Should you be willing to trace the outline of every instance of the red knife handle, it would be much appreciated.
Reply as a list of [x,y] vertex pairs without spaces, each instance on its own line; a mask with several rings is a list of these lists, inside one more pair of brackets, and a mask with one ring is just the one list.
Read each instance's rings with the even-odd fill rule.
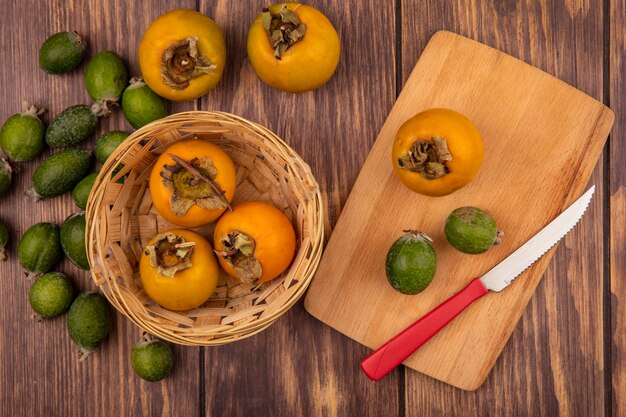
[[473,302],[489,292],[477,277],[466,287],[431,311],[390,340],[361,362],[361,366],[368,377],[375,381],[379,380],[395,368],[445,326]]

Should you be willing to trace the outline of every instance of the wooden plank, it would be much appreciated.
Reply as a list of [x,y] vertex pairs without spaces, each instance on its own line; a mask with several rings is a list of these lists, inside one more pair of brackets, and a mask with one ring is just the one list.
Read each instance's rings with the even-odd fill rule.
[[[23,197],[23,191],[30,187],[32,173],[43,157],[32,162],[20,164],[21,172],[16,175],[11,191],[0,200],[0,216],[11,228],[10,260],[0,266],[0,298],[4,301],[0,313],[0,399],[0,414],[29,416],[58,415],[70,416],[151,415],[157,414],[194,415],[198,412],[200,370],[197,366],[200,349],[175,347],[176,366],[171,377],[161,383],[142,382],[133,372],[130,363],[131,348],[140,337],[140,331],[120,315],[116,315],[114,328],[105,344],[83,363],[79,363],[75,348],[66,331],[65,316],[42,324],[35,322],[31,317],[28,295],[30,285],[17,261],[16,249],[19,236],[32,224],[42,221],[52,221],[61,224],[65,217],[76,209],[69,194],[35,204]],[[134,75],[138,74],[137,49],[142,32],[153,19],[172,6],[159,1],[132,3],[114,0],[98,2],[78,1],[60,3],[30,1],[5,3],[1,17],[0,57],[3,67],[0,77],[3,87],[0,91],[0,121],[20,110],[20,99],[28,99],[47,108],[46,121],[70,105],[90,102],[82,83],[85,64],[71,74],[58,76],[48,75],[38,68],[38,48],[48,35],[61,30],[76,30],[88,39],[90,56],[101,50],[110,49],[121,55]],[[77,288],[84,290],[96,288],[87,274],[65,261],[57,269],[70,275]],[[101,123],[99,133],[115,129],[132,130],[118,108],[111,117]],[[171,105],[169,112],[193,109],[193,103]],[[178,6],[195,8],[194,0],[178,1]],[[79,146],[93,147],[95,137]]]
[[610,393],[612,410],[612,416],[617,417],[626,415],[626,274],[626,190],[626,170],[624,163],[626,156],[626,144],[624,140],[626,133],[626,32],[626,0],[611,0],[609,35],[610,46],[609,53],[609,101],[616,114],[616,122],[611,134],[610,149],[610,183],[609,187],[610,205],[610,298],[611,302],[610,333],[605,336],[609,339],[610,356],[612,364],[612,388]]
[[[337,72],[327,85],[314,92],[297,95],[289,94],[270,88],[257,79],[246,57],[245,46],[247,27],[266,2],[201,1],[201,10],[215,19],[225,32],[230,56],[224,78],[216,90],[203,99],[202,108],[229,111],[265,125],[289,143],[310,165],[328,202],[329,210],[328,225],[333,225],[374,139],[395,98],[394,37],[392,29],[382,32],[372,28],[394,28],[394,4],[370,0],[351,4],[328,0],[310,2],[326,13],[338,30],[342,43],[342,54]],[[249,339],[221,347],[206,349],[206,409],[208,415],[229,415],[238,416],[261,415],[288,416],[298,415],[359,416],[396,415],[402,404],[398,387],[401,372],[397,371],[382,384],[371,384],[359,371],[358,362],[368,351],[309,316],[299,303],[268,330]]]
[[[415,372],[407,371],[406,416],[437,416],[469,414],[485,416],[570,415],[604,415],[604,406],[602,328],[602,260],[605,253],[602,240],[603,163],[599,162],[590,183],[596,184],[598,192],[582,223],[561,244],[520,321],[486,383],[477,392],[463,392]],[[484,2],[465,0],[458,2],[438,1],[402,2],[402,76],[406,78],[429,38],[437,30],[448,29],[498,48],[556,76],[600,100],[602,96],[603,5],[601,1],[585,2]]]

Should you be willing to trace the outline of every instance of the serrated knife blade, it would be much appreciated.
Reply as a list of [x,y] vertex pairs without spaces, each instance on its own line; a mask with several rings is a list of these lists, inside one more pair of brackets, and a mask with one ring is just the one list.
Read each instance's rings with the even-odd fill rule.
[[578,222],[582,217],[590,203],[595,191],[594,185],[570,206],[528,241],[479,279],[488,290],[498,292],[505,288],[518,276],[540,258],[563,238]]
[[481,277],[473,279],[465,288],[444,302],[390,340],[361,362],[361,366],[367,376],[376,381],[383,377],[402,362],[444,327],[473,302],[485,295],[490,291],[499,292],[505,288],[518,276],[540,258],[563,238],[578,222],[585,212],[594,194],[595,186],[593,186],[570,206],[522,246]]

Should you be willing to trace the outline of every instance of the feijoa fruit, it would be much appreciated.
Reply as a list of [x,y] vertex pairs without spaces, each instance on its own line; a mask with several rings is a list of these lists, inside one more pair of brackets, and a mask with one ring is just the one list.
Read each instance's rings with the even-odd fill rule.
[[121,131],[113,131],[105,133],[96,141],[95,148],[95,153],[97,161],[104,164],[109,157],[114,151],[129,135],[128,133]]
[[84,58],[86,50],[86,42],[81,38],[77,32],[73,31],[71,32],[65,31],[54,34],[47,38],[40,48],[39,53],[39,65],[45,71],[51,74],[58,74],[70,72],[78,66]]
[[57,196],[66,192],[71,191],[78,182],[88,174],[92,159],[92,155],[90,151],[77,149],[69,149],[53,154],[44,160],[41,164],[35,171],[32,178],[33,189],[26,193],[36,198],[47,198]]
[[90,268],[86,252],[85,237],[86,227],[85,212],[77,212],[67,217],[60,230],[60,240],[63,251],[69,260],[81,269],[89,270]]
[[82,354],[81,361],[83,360],[99,346],[107,337],[111,326],[111,319],[107,303],[103,296],[98,293],[92,292],[83,292],[73,302],[70,307],[67,317],[67,325],[69,334],[71,338],[79,347]]
[[139,78],[132,78],[129,85],[124,92],[122,96],[122,108],[124,115],[127,120],[134,128],[138,129],[147,124],[155,120],[162,118],[166,116],[166,100],[152,91],[148,85]]
[[46,130],[45,137],[46,143],[53,148],[64,148],[73,146],[83,141],[93,134],[94,134],[98,126],[98,119],[89,106],[80,104],[72,106],[66,109],[54,118]]
[[58,226],[52,223],[48,223],[44,222],[33,225],[23,234],[18,246],[18,259],[23,268],[31,275],[38,275],[50,271],[63,256],[63,252],[60,241],[60,231]]
[[69,308],[71,304],[73,296],[73,287],[71,281],[63,274],[59,272],[50,272],[39,276],[32,285],[29,294],[29,302],[34,311],[43,319],[50,319],[64,314]]
[[393,243],[388,252],[386,259],[386,274],[389,282],[394,289],[404,294],[416,294],[424,290],[432,281],[436,271],[437,263],[437,257],[430,238],[424,233],[408,230],[398,239]]
[[483,253],[490,249],[494,244],[499,243],[499,235],[494,218],[487,212],[478,208],[469,206],[455,209],[451,212],[446,221],[444,230],[448,242],[455,248],[463,253],[472,254],[478,254]]
[[94,184],[98,174],[95,172],[90,174],[81,180],[74,188],[72,192],[72,198],[76,205],[80,208],[84,210],[86,209],[88,198],[92,188]]
[[32,105],[26,101],[22,101],[23,112],[15,114],[6,120],[0,131],[0,143],[4,152],[11,160],[18,161],[26,161],[31,160],[38,156],[42,151],[44,147],[44,126],[39,117],[45,110]]
[[84,77],[85,85],[87,92],[95,103],[94,110],[98,115],[107,116],[111,111],[111,106],[119,101],[126,86],[129,80],[127,69],[119,56],[113,52],[109,51],[103,51],[96,54],[89,62],[85,70]]
[[131,354],[131,362],[134,372],[143,379],[152,382],[162,380],[170,374],[173,364],[173,356],[172,351],[169,345],[160,340],[155,339],[148,335],[135,345]]

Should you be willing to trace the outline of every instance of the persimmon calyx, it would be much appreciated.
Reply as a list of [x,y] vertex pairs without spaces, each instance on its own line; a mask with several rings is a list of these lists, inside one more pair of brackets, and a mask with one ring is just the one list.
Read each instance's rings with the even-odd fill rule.
[[161,64],[161,74],[163,83],[175,89],[182,90],[188,87],[191,80],[205,74],[212,73],[217,67],[210,60],[209,58],[200,54],[197,45],[198,38],[194,36],[174,42],[163,53]]
[[276,59],[280,60],[285,52],[304,37],[306,32],[306,25],[301,22],[297,14],[285,5],[283,5],[277,14],[272,14],[268,8],[262,9],[262,24],[269,37],[269,41],[274,51],[274,55]]
[[398,159],[398,164],[400,168],[419,173],[424,177],[428,179],[436,179],[444,176],[449,173],[449,169],[446,163],[452,160],[452,156],[449,151],[445,138],[435,136],[429,140],[419,139],[413,143],[409,149],[407,154]]
[[230,206],[220,186],[214,180],[218,172],[211,159],[207,157],[195,158],[188,162],[170,153],[170,157],[175,161],[173,165],[164,164],[160,172],[164,186],[171,192],[169,204],[173,213],[178,216],[184,216],[194,203],[208,210],[223,209]]
[[262,276],[262,268],[260,262],[255,256],[256,243],[253,238],[244,233],[238,231],[234,231],[229,233],[221,239],[223,251],[215,251],[217,255],[223,258],[226,262],[232,266],[238,278],[243,282],[253,284]]
[[191,257],[193,253],[195,242],[191,241],[187,241],[182,237],[170,232],[160,234],[154,239],[154,243],[146,247],[145,252],[149,257],[151,266],[155,268],[160,275],[174,277],[177,272],[192,267]]

